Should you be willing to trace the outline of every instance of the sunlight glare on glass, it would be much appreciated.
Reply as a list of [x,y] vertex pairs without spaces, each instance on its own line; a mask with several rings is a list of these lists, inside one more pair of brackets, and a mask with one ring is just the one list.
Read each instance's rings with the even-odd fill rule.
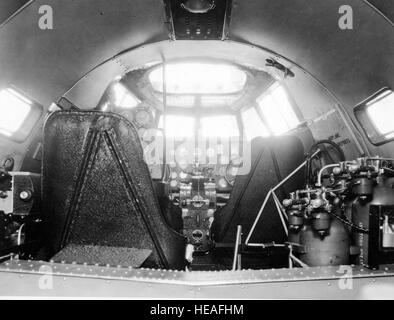
[[[247,78],[246,73],[233,65],[190,62],[185,63],[177,63],[167,64],[165,68],[166,88],[167,93],[172,94],[208,94],[212,93],[217,94],[228,94],[238,92],[244,88]],[[155,91],[163,92],[163,67],[161,66],[152,71],[149,75],[150,82]]]
[[222,116],[214,116],[201,118],[201,130],[202,136],[207,137],[235,137],[239,136],[239,132],[236,117],[233,115],[224,115]]
[[[166,115],[166,137],[191,137],[194,133],[195,118],[191,117],[174,115]],[[163,116],[161,116],[159,120],[159,129],[163,129],[164,126],[163,121]]]
[[[166,102],[168,106],[175,107],[190,108],[194,106],[195,104],[195,96],[191,95],[168,95],[166,98]],[[162,103],[163,101],[163,96],[160,94],[158,98]]]
[[31,106],[32,102],[14,90],[10,89],[5,89],[0,91],[0,132],[8,136],[10,136],[19,130],[29,114],[31,110]]
[[239,95],[207,95],[201,97],[201,106],[204,107],[226,107],[233,104],[235,101],[239,99]]
[[241,113],[245,132],[247,140],[252,140],[252,139],[260,136],[262,137],[266,137],[270,135],[270,134],[267,128],[263,123],[260,118],[257,112],[254,108],[250,108],[246,110]]
[[115,99],[114,104],[118,107],[126,109],[130,109],[134,108],[139,105],[140,102],[126,87],[119,83],[116,83],[113,88],[115,96]]
[[268,90],[268,93],[265,93],[258,98],[257,101],[264,118],[271,131],[276,135],[280,135],[285,133],[288,131],[297,127],[299,123],[298,117],[296,115],[285,91],[281,86],[275,85],[273,88]]
[[394,131],[394,120],[393,122],[394,114],[394,93],[390,90],[388,94],[387,91],[372,101],[368,107],[367,112],[374,125],[380,134],[384,135],[388,138],[391,138],[390,134]]

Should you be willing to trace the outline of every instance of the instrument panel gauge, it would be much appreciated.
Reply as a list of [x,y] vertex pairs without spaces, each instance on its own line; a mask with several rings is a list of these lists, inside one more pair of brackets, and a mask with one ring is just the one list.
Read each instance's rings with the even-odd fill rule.
[[154,121],[154,118],[152,113],[148,109],[144,108],[138,108],[135,113],[135,122],[136,122],[138,126],[145,127],[150,127]]

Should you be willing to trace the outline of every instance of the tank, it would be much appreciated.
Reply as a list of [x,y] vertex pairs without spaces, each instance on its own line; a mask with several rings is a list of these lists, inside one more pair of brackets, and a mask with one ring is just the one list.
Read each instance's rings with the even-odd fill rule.
[[[369,229],[369,219],[370,207],[371,205],[382,206],[394,205],[394,190],[393,188],[394,178],[386,178],[379,176],[377,184],[373,190],[372,197],[358,197],[353,201],[352,208],[352,222],[358,226]],[[355,264],[359,264],[368,266],[368,244],[369,238],[368,234],[354,232],[352,238],[353,244],[358,247],[359,247],[360,251],[359,255],[355,258]]]
[[[312,228],[311,224],[305,224],[298,234],[299,243],[304,249],[299,255],[300,259],[309,266],[331,266],[347,264],[349,263],[350,249],[350,236],[348,231],[344,224],[335,218],[331,218],[331,225],[326,234],[322,235]],[[297,238],[293,234],[293,239]]]

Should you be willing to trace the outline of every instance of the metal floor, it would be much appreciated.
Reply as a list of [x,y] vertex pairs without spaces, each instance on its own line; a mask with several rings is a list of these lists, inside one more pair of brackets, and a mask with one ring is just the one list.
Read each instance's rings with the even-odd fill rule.
[[371,270],[358,266],[326,267],[318,267],[287,269],[227,271],[177,271],[123,268],[32,261],[12,260],[0,264],[0,294],[1,298],[18,297],[45,297],[54,298],[61,297],[92,298],[145,298],[168,299],[394,299],[394,265],[386,265],[377,270]]

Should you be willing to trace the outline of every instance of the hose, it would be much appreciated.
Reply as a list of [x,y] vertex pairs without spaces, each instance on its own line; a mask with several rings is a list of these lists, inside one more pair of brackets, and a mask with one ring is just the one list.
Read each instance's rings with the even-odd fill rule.
[[336,143],[330,140],[320,140],[318,141],[312,145],[307,156],[306,167],[306,176],[305,178],[307,185],[311,185],[312,181],[311,180],[311,160],[314,158],[310,155],[312,155],[314,150],[318,148],[318,146],[324,144],[328,144],[332,146],[337,152],[338,155],[340,159],[340,161],[345,161],[345,156],[343,151],[340,146]]
[[322,175],[325,170],[330,168],[339,167],[339,164],[330,164],[325,166],[319,171],[317,179],[317,183],[316,185],[320,187],[322,186],[322,182],[321,184],[322,179]]

